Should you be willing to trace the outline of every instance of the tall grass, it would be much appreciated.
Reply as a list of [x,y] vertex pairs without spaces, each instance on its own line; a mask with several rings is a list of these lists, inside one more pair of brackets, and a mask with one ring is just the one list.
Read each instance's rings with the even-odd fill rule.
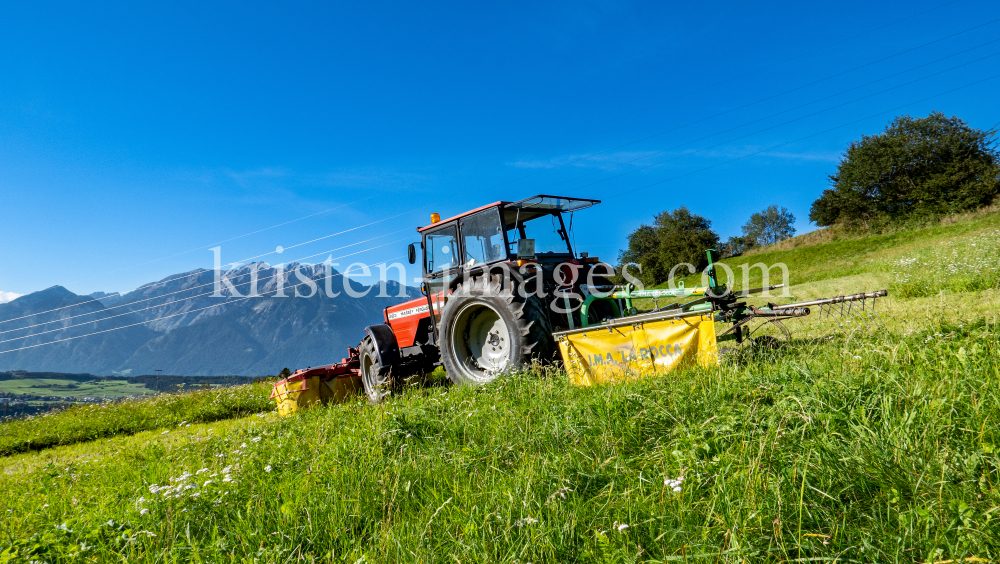
[[281,420],[256,420],[184,443],[117,445],[109,456],[54,463],[30,475],[1,477],[0,511],[11,556],[54,562],[86,557],[97,561],[422,562],[438,561],[523,562],[801,561],[929,562],[973,557],[993,561],[1000,557],[1000,349],[997,326],[982,322],[937,327],[904,338],[851,336],[796,343],[796,347],[711,370],[696,369],[618,386],[575,388],[554,371],[520,373],[481,388],[419,390],[375,407],[360,401]]
[[934,295],[944,292],[970,292],[1000,287],[1000,230],[989,230],[970,237],[949,240],[920,249],[905,256],[888,262],[887,266],[892,275],[892,283],[894,294],[900,297],[920,297]]
[[175,395],[163,394],[150,398],[128,400],[121,402],[81,405],[20,420],[0,423],[0,456],[93,440],[99,438],[132,434],[142,431],[175,426],[182,422],[208,422],[272,410],[275,406],[269,398],[271,385],[255,384],[234,387],[218,388]]
[[[864,274],[878,274],[904,297],[935,294],[949,284],[954,284],[957,291],[973,291],[996,286],[995,261],[988,261],[1000,250],[996,241],[1000,226],[1000,213],[973,214],[968,220],[866,237],[826,239],[808,234],[801,236],[804,246],[793,247],[780,244],[762,248],[753,253],[719,261],[733,271],[736,280],[727,280],[722,267],[718,269],[720,281],[742,289],[744,269],[749,274],[746,287],[756,287],[764,284],[762,270],[751,266],[760,263],[770,266],[785,264],[790,272],[791,284],[796,285]],[[934,255],[942,244],[956,254],[957,262],[948,257]],[[701,282],[701,273],[683,279],[687,286],[698,286]],[[771,269],[769,284],[780,283],[780,269]],[[987,260],[987,272],[977,279],[974,271],[982,266],[982,260]],[[967,265],[967,273],[949,270],[948,265]],[[907,272],[914,275],[907,281],[898,278]],[[980,238],[985,247],[971,247]],[[917,266],[906,261],[918,257]],[[922,288],[940,286],[937,291]]]
[[[0,445],[66,444],[97,437],[127,435],[0,458],[0,562],[557,562],[1000,562],[1000,342],[992,283],[961,278],[981,245],[998,247],[993,217],[866,240],[851,240],[751,257],[751,261],[785,260],[797,282],[858,275],[895,285],[884,330],[831,335],[820,319],[807,319],[791,344],[774,351],[743,351],[712,370],[694,368],[615,386],[577,388],[553,367],[511,375],[482,388],[417,388],[374,407],[360,400],[287,418],[219,419],[270,408],[265,387],[232,388],[224,399],[194,394],[153,400],[166,403],[101,406],[2,426]],[[131,433],[168,423],[219,420],[181,433]],[[932,299],[918,297],[943,290],[964,293]]]

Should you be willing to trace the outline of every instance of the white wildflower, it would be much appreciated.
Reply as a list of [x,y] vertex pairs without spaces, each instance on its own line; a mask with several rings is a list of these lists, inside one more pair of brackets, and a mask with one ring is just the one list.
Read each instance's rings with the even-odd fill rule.
[[566,499],[566,493],[573,492],[572,488],[566,487],[561,487],[551,494],[546,502],[546,506],[556,501],[558,497],[564,500]]
[[144,508],[140,511],[140,515],[145,515],[149,513],[149,509]]
[[538,523],[537,519],[530,517],[526,517],[519,520],[515,523],[516,526],[521,527],[533,524]]
[[684,480],[683,476],[679,476],[678,478],[674,479],[668,478],[664,480],[664,485],[671,488],[675,492],[679,492],[682,490],[681,486]]
[[624,523],[622,524],[617,525],[617,530],[620,532],[624,531],[625,529],[629,528],[629,525]]
[[204,487],[214,482],[212,481],[214,480],[206,480],[203,484],[202,488],[203,487]]
[[260,441],[261,439],[261,437],[255,437],[251,439],[252,440],[250,441],[255,443]]
[[272,469],[272,466],[270,465],[266,465],[264,469],[266,473],[267,472],[270,473]]

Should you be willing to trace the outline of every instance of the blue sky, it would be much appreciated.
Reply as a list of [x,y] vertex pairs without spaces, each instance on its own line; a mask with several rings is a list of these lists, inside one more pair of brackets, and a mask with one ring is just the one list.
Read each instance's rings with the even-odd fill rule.
[[433,210],[447,216],[493,201],[547,193],[599,198],[606,202],[576,217],[577,247],[606,259],[615,259],[628,233],[660,211],[685,205],[710,219],[723,238],[737,233],[750,214],[774,203],[791,209],[800,232],[811,230],[807,213],[850,140],[882,130],[894,115],[943,111],[986,129],[1000,122],[999,78],[977,83],[1000,72],[1000,3],[944,0],[935,2],[739,3],[314,3],[7,3],[0,26],[0,292],[30,293],[59,283],[78,293],[124,291],[177,272],[213,266],[209,246],[225,240],[222,259],[229,262],[326,237],[261,259],[276,263],[315,254],[308,263],[386,244],[337,262],[375,262],[399,258]]

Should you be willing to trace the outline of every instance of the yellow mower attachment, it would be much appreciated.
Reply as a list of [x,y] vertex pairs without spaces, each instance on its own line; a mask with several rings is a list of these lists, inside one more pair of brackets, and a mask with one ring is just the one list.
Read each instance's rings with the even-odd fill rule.
[[676,312],[668,314],[658,313],[633,316],[590,327],[554,333],[563,361],[572,383],[583,386],[624,381],[667,372],[685,364],[695,363],[706,367],[718,364],[715,326],[712,312]]

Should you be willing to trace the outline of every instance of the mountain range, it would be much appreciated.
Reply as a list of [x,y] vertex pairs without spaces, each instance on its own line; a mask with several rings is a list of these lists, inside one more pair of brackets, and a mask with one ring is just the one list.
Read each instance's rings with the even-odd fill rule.
[[[283,270],[259,262],[222,272],[222,279],[233,285],[231,289],[223,283],[220,295],[213,296],[215,271],[200,269],[173,275],[122,295],[99,292],[84,297],[59,285],[0,304],[0,370],[83,372],[106,375],[154,374],[157,369],[166,374],[201,376],[224,375],[275,375],[283,368],[295,369],[335,362],[345,356],[348,347],[356,347],[364,334],[364,327],[382,322],[384,308],[420,295],[417,290],[390,280],[369,287],[349,280],[326,265],[287,264]],[[247,297],[255,279],[258,297]],[[280,280],[286,297],[275,297]],[[317,286],[315,293],[305,283],[309,280]],[[345,283],[358,296],[349,296]]]

